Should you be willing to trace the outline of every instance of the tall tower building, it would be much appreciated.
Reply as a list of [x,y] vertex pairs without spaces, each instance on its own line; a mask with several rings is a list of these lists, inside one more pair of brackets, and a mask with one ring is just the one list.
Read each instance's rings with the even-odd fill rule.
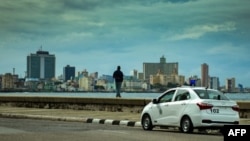
[[50,79],[55,77],[55,68],[56,60],[55,55],[50,55],[48,51],[44,51],[40,50],[35,53],[37,54],[31,54],[27,56],[27,78],[31,78],[46,79]]
[[71,80],[73,78],[75,78],[75,67],[73,67],[69,65],[65,66],[67,67],[64,67],[63,73],[63,77],[64,81]]
[[230,78],[226,79],[226,90],[229,92],[235,92],[235,86],[236,82],[235,78]]
[[217,77],[210,77],[210,88],[219,90],[220,89],[219,78]]
[[209,85],[209,66],[205,63],[201,65],[201,86],[204,87],[208,87]]

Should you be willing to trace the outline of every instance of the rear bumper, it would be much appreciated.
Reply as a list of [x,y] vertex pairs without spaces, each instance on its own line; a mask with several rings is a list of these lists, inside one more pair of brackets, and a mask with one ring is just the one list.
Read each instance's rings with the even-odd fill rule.
[[213,123],[222,124],[229,124],[238,125],[239,123],[239,121],[229,122],[218,121],[206,120],[202,120],[202,123],[213,124]]
[[192,118],[193,126],[196,127],[223,127],[225,125],[237,125],[239,124],[239,120],[240,120],[238,116],[237,115],[227,116],[211,116],[207,115],[201,116],[202,115],[197,115],[193,117]]

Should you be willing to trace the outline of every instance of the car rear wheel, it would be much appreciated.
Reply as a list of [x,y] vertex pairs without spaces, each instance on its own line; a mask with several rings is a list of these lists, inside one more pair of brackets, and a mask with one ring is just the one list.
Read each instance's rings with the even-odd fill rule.
[[142,121],[142,126],[144,130],[152,130],[153,129],[152,122],[150,116],[146,114],[146,115],[143,116]]
[[193,126],[192,122],[188,116],[186,116],[182,118],[181,123],[181,128],[180,128],[182,132],[186,133],[190,133],[193,132]]

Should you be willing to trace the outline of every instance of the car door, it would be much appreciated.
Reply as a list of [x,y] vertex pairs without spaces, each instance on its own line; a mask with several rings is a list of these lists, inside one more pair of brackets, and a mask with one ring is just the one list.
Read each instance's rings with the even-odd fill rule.
[[168,125],[174,125],[172,126],[179,125],[179,122],[182,116],[184,111],[188,106],[189,101],[190,97],[190,94],[188,90],[183,89],[179,89],[175,91],[177,92],[176,93],[174,97],[173,101],[168,104],[168,109],[169,107],[168,114]]
[[154,108],[153,106],[154,111],[157,111],[155,116],[153,117],[155,117],[153,122],[155,123],[153,124],[163,125],[167,125],[168,123],[168,119],[169,119],[171,115],[170,116],[169,111],[171,111],[170,107],[169,106],[169,105],[172,101],[173,97],[175,93],[175,90],[171,90],[169,91],[168,91],[159,98],[157,104],[154,104]]

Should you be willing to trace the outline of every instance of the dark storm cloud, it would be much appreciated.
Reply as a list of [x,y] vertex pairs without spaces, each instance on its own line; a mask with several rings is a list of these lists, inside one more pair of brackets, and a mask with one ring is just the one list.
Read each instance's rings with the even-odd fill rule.
[[138,0],[102,0],[103,1],[97,0],[71,0],[73,1],[65,0],[59,0],[59,2],[62,2],[65,8],[73,9],[86,10],[92,10],[98,8],[107,7],[111,8],[118,5],[123,6],[134,4],[137,5],[150,5],[160,3],[183,3],[193,1],[197,1],[195,0],[142,0],[144,1]]
[[30,1],[3,1],[5,2],[1,2],[0,24],[0,28],[5,32],[11,36],[12,34],[17,36],[24,35],[37,36],[45,34],[51,33],[56,30],[50,29],[46,28],[48,27],[53,27],[50,25],[58,25],[57,20],[59,23],[59,17],[56,16],[62,11],[55,7],[51,8],[51,6],[49,3],[34,1],[28,2]]
[[[41,1],[17,0],[19,1],[3,1],[0,5],[0,27],[2,32],[0,35],[6,41],[13,37],[22,40],[28,39],[47,40],[53,40],[56,42],[73,42],[77,43],[82,42],[88,46],[101,44],[108,46],[129,46],[147,41],[148,42],[160,40],[167,40],[176,41],[188,39],[196,39],[209,34],[227,31],[231,32],[248,26],[246,20],[243,15],[247,16],[249,12],[245,3],[244,5],[234,6],[235,10],[230,9],[237,2],[231,1],[210,1],[202,0],[198,1],[178,0],[149,0],[145,1],[129,0],[71,0],[53,0],[53,2],[45,0]],[[241,16],[243,18],[236,18]],[[211,28],[206,30],[207,27]]]
[[[97,0],[74,0],[70,1],[66,0],[40,1],[19,0],[17,1],[3,1],[0,5],[0,27],[2,32],[1,37],[7,40],[9,37],[24,38],[40,38],[58,39],[60,38],[69,40],[70,38],[75,39],[84,37],[87,41],[95,40],[107,42],[112,39],[114,42],[109,44],[128,42],[126,43],[132,43],[138,41],[144,41],[164,39],[171,40],[175,37],[177,38],[173,40],[193,39],[197,39],[209,33],[215,33],[229,31],[234,34],[232,31],[239,31],[241,28],[248,28],[249,18],[245,18],[249,15],[247,1],[242,1],[243,4],[239,5],[234,1],[226,1],[222,0],[218,1],[211,0],[211,1],[202,0],[198,1],[189,0],[149,0],[145,1],[129,0],[107,0],[103,1]],[[207,27],[215,29],[206,29]],[[228,25],[231,27],[223,27]],[[244,33],[244,29],[240,30]],[[235,8],[232,10],[232,5]]]

